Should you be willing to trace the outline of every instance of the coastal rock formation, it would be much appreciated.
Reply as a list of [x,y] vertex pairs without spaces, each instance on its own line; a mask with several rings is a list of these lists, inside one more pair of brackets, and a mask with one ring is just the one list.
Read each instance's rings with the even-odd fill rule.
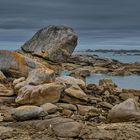
[[44,59],[56,62],[62,62],[67,60],[67,58],[69,58],[74,50],[77,44],[77,37],[76,33],[72,30],[72,28],[65,26],[62,25],[58,26],[52,25],[38,31],[34,36],[21,47],[23,51],[28,52],[26,53],[31,53],[32,55],[36,55],[40,57],[43,57]]
[[102,58],[96,55],[92,54],[86,54],[83,53],[79,54],[75,54],[70,57],[66,63],[63,63],[64,70],[73,71],[78,71],[79,68],[79,70],[79,74],[81,70],[80,69],[87,69],[91,72],[89,73],[99,73],[111,75],[116,76],[123,76],[135,74],[139,75],[140,73],[140,64],[139,62],[129,63],[124,63],[120,62],[117,60],[106,58]]
[[[18,139],[25,140],[30,139],[41,140],[45,139],[50,140],[54,140],[58,139],[61,140],[68,139],[72,140],[77,139],[85,140],[90,139],[129,139],[140,139],[140,126],[138,122],[140,119],[140,113],[139,109],[140,101],[140,90],[130,89],[123,89],[119,87],[110,79],[101,79],[98,85],[93,83],[86,85],[86,81],[84,81],[90,73],[104,73],[114,75],[138,74],[140,71],[140,63],[125,64],[115,60],[101,58],[95,55],[74,55],[69,58],[77,43],[77,37],[71,28],[63,26],[51,26],[42,29],[33,36],[33,38],[23,45],[21,50],[17,52],[5,51],[0,51],[0,123],[0,139],[7,140]],[[63,72],[58,71],[63,69],[64,71],[68,69],[71,76],[60,76]],[[114,123],[110,124],[110,122],[122,122],[120,123]],[[15,79],[16,76],[19,79]]]
[[28,73],[32,70],[37,68],[41,68],[44,67],[42,64],[32,60],[32,59],[25,56],[16,52],[13,52],[5,50],[0,50],[0,69],[6,76],[15,77],[27,77]]
[[57,74],[62,66],[55,63],[61,63],[69,58],[74,50],[77,44],[77,36],[75,32],[69,27],[64,26],[60,25],[62,26],[49,26],[45,28],[42,29],[35,34],[32,39],[27,42],[21,47],[23,49],[16,52],[9,51],[5,50],[1,50],[0,53],[0,69],[6,76],[19,78],[20,77],[27,77],[28,73],[32,70],[38,68],[48,68],[53,69]]

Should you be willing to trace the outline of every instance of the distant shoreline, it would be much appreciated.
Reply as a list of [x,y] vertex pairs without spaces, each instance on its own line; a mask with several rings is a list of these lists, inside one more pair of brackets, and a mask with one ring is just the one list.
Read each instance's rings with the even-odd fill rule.
[[75,52],[87,52],[92,53],[90,52],[97,53],[108,53],[121,54],[134,55],[140,55],[140,50],[134,49],[129,50],[123,49],[97,49],[95,50],[89,49],[85,50],[77,51]]

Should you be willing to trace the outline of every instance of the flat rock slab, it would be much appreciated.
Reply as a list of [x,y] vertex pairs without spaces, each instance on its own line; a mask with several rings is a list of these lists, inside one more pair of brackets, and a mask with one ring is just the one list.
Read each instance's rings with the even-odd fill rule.
[[82,127],[81,127],[80,123],[76,122],[67,122],[65,123],[61,123],[53,125],[52,128],[54,132],[57,136],[64,137],[74,137],[78,136]]
[[71,119],[64,118],[60,117],[56,117],[56,118],[49,119],[41,121],[36,124],[36,128],[42,131],[43,130],[50,128],[57,136],[62,137],[74,137],[78,136],[82,128],[82,125],[79,123]]

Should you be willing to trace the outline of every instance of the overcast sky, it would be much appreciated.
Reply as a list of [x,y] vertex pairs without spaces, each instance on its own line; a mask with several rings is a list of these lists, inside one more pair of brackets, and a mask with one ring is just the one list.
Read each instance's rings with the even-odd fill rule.
[[[137,36],[140,29],[140,0],[0,0],[0,48],[2,48],[2,42],[7,42],[7,45],[9,45],[8,42],[23,42],[27,40],[39,29],[45,26],[52,24],[63,24],[68,25],[75,29],[78,34],[81,41],[79,44],[84,40],[89,40],[90,43],[95,43],[91,41],[96,38],[98,41],[98,35],[101,37],[97,31],[104,32],[107,30],[116,32],[114,37],[119,34],[124,35],[130,32],[131,34],[130,36]],[[110,37],[108,34],[104,34],[105,39]],[[16,46],[19,43],[15,43]]]

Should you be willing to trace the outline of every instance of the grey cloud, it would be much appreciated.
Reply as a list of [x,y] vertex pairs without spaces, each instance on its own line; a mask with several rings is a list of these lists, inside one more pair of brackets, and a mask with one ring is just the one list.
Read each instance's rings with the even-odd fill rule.
[[140,10],[139,5],[140,7],[140,0],[0,0],[0,40],[17,41],[23,41],[31,37],[34,32],[39,29],[50,24],[65,24],[73,27],[83,39],[85,35],[89,36],[93,34],[92,30],[109,30],[107,29],[116,30],[140,30],[140,15],[139,17]]

